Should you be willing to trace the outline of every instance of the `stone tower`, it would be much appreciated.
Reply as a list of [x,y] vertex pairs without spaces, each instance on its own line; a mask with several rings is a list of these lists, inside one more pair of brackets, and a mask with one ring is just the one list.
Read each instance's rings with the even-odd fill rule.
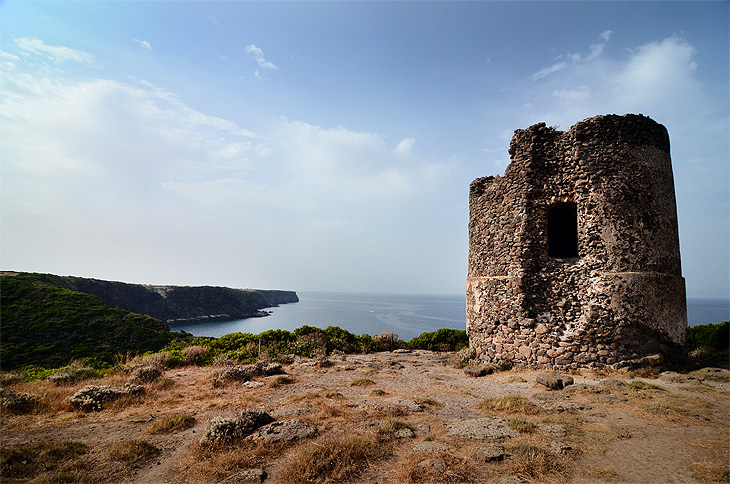
[[591,117],[576,124],[568,131],[558,131],[542,123],[515,132],[510,147],[511,162],[502,176],[475,179],[470,187],[469,255],[467,289],[467,328],[470,344],[483,361],[506,360],[529,366],[562,368],[619,364],[658,353],[673,361],[683,354],[687,324],[685,286],[681,271],[675,196],[667,129],[645,116],[628,114]]

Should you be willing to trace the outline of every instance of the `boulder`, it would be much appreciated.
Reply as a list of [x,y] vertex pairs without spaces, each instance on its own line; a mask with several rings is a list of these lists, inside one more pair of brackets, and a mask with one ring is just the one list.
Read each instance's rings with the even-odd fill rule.
[[273,422],[260,428],[246,438],[251,441],[280,442],[285,442],[297,440],[316,436],[319,433],[315,427],[299,419],[291,419],[287,420]]
[[488,445],[490,446],[479,447],[472,452],[471,458],[476,461],[482,463],[492,462],[503,461],[505,456],[505,450],[503,446],[499,445]]
[[567,375],[562,375],[550,373],[541,373],[536,376],[536,381],[541,384],[552,390],[562,390],[565,386],[572,385],[574,381],[572,377]]
[[474,419],[464,420],[447,426],[447,435],[453,437],[458,437],[480,441],[501,440],[514,437],[518,434],[509,427],[504,419],[500,418],[495,418],[486,417]]

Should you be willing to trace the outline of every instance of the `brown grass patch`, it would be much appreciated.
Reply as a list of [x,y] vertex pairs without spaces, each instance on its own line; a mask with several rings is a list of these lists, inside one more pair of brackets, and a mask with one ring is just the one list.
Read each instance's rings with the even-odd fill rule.
[[[0,450],[0,458],[3,481],[10,480],[28,480],[33,479],[43,474],[49,479],[54,475],[70,479],[74,482],[79,482],[78,476],[71,474],[70,469],[72,462],[81,456],[91,451],[90,447],[84,443],[72,441],[59,441],[57,442],[46,442],[8,447],[3,446]],[[53,478],[53,482],[68,482],[66,481]]]
[[352,480],[362,473],[372,462],[386,458],[391,452],[391,446],[382,441],[367,437],[350,436],[329,439],[322,442],[313,442],[291,457],[285,466],[285,470],[279,478],[281,483],[306,483],[347,482]]
[[433,455],[419,454],[409,456],[409,461],[401,467],[398,478],[398,482],[417,483],[456,483],[475,482],[478,477],[484,477],[482,473],[472,461],[458,457],[446,452],[441,452]]
[[693,472],[694,477],[705,483],[730,483],[730,466],[726,463],[718,461],[703,460],[699,462],[693,463],[691,467]]
[[532,433],[536,428],[535,424],[523,418],[509,418],[507,421],[507,425],[512,429],[520,433]]
[[145,429],[145,433],[150,434],[158,434],[178,432],[178,431],[185,430],[194,426],[195,422],[195,418],[189,415],[176,414],[172,414],[163,417],[160,419],[152,423]]
[[370,386],[376,384],[373,380],[365,378],[361,379],[353,380],[350,384],[351,386],[358,387],[365,387]]
[[565,482],[570,479],[571,469],[566,460],[559,455],[536,446],[526,445],[520,445],[507,449],[513,455],[507,465],[511,473],[521,478],[534,482]]
[[111,460],[128,464],[135,464],[143,462],[160,453],[160,449],[144,440],[129,440],[112,443],[106,450],[106,454]]
[[186,456],[178,462],[177,467],[179,473],[177,477],[181,482],[198,483],[204,483],[217,482],[231,475],[246,469],[257,467],[262,467],[273,459],[280,456],[286,444],[265,442],[254,443],[246,442],[236,442],[228,444],[202,444],[197,442],[191,445],[190,450]]
[[508,414],[513,414],[520,413],[530,415],[535,415],[541,412],[538,406],[526,398],[517,396],[505,396],[486,399],[477,405],[477,409],[484,413],[489,413],[494,412]]

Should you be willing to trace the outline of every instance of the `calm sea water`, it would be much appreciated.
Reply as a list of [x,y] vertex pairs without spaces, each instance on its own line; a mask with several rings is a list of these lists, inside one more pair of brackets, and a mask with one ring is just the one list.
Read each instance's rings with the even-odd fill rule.
[[[465,329],[465,295],[402,295],[380,294],[314,293],[299,293],[300,303],[286,304],[270,309],[272,315],[262,318],[253,318],[223,322],[208,322],[170,325],[173,331],[183,330],[197,336],[210,336],[217,337],[234,332],[258,333],[271,329],[293,330],[304,325],[320,327],[338,326],[356,334],[368,334],[373,335],[392,330],[407,341],[422,333],[442,328]],[[730,299],[687,299],[689,326],[730,320]]]

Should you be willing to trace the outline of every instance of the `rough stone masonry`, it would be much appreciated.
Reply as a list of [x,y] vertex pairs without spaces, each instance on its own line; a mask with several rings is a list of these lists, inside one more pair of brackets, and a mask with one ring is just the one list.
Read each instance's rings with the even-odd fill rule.
[[671,166],[669,137],[665,127],[642,115],[598,116],[581,121],[567,131],[558,131],[542,123],[516,131],[510,145],[511,162],[503,176],[476,178],[470,186],[469,253],[467,289],[467,330],[470,343],[481,359],[492,363],[502,360],[533,367],[571,368],[600,365],[619,365],[651,355],[661,354],[668,362],[682,358],[687,327],[685,285],[681,269],[673,175]]

